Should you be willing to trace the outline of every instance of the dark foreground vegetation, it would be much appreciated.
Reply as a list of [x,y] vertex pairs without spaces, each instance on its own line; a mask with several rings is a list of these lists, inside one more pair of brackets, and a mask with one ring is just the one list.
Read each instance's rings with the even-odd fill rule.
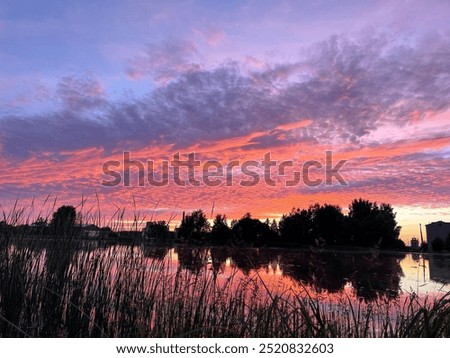
[[[165,222],[149,221],[144,237],[153,243],[142,242],[143,246],[107,244],[100,248],[102,240],[79,240],[90,237],[92,230],[81,231],[89,221],[72,206],[59,207],[49,218],[39,218],[29,223],[22,210],[16,209],[4,215],[0,228],[0,337],[450,337],[450,295],[444,294],[428,299],[414,295],[407,297],[400,295],[399,283],[401,272],[397,259],[381,260],[379,256],[361,260],[349,256],[345,262],[336,261],[332,253],[325,258],[310,251],[293,250],[298,255],[286,254],[279,260],[280,253],[273,249],[267,254],[260,249],[248,251],[241,246],[283,246],[334,247],[340,245],[391,248],[401,245],[398,239],[399,231],[392,208],[388,205],[377,205],[364,200],[354,200],[347,215],[342,214],[340,207],[316,205],[304,210],[295,209],[277,222],[260,222],[248,214],[228,225],[225,216],[217,215],[212,227],[201,210],[185,215],[174,239]],[[269,287],[259,274],[276,260],[284,275],[296,282],[296,287]],[[118,218],[111,226],[102,228],[106,239],[121,234],[123,213],[119,213]],[[177,263],[175,267],[166,259],[171,241],[178,240],[185,249],[176,251]],[[231,274],[223,274],[227,259],[232,259],[234,270]],[[342,288],[348,283],[355,291],[350,295]],[[212,248],[197,247],[196,243],[215,244]],[[136,228],[145,221],[135,216]],[[165,243],[164,247],[154,246],[154,242]],[[140,233],[134,238],[142,241]]]
[[[253,259],[240,250],[231,255],[242,268],[247,264],[248,275],[241,276],[237,269],[226,275],[222,275],[220,259],[213,260],[213,270],[192,253],[178,253],[179,264],[174,267],[165,259],[166,249],[151,248],[151,260],[144,251],[132,246],[110,245],[101,249],[82,247],[81,240],[61,239],[48,240],[42,247],[42,240],[17,240],[12,244],[2,239],[0,250],[0,337],[450,337],[450,294],[428,300],[412,295],[405,299],[401,297],[387,299],[385,295],[375,296],[369,300],[361,300],[342,292],[331,299],[322,289],[312,290],[310,284],[300,285],[295,290],[290,287],[270,287],[259,275]],[[294,273],[301,279],[309,276],[308,272]],[[318,267],[328,276],[332,270]],[[289,273],[289,261],[286,261],[286,272]]]

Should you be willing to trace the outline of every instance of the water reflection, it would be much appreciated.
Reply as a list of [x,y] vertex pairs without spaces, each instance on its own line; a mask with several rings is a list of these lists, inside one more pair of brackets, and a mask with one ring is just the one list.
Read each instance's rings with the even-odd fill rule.
[[444,284],[450,284],[450,261],[448,257],[440,255],[436,255],[432,254],[434,255],[430,255],[428,259],[429,265],[430,278],[434,281]]
[[144,256],[150,258],[158,260],[163,260],[167,255],[171,249],[170,247],[152,246],[147,245],[143,245],[142,247]]
[[[313,315],[317,303],[331,322],[339,321],[346,327],[350,306],[369,310],[378,309],[370,318],[374,335],[382,335],[379,324],[389,318],[394,322],[406,314],[415,314],[406,303],[413,302],[417,310],[422,309],[425,300],[432,296],[443,296],[442,292],[450,292],[450,255],[420,255],[354,251],[270,249],[266,248],[252,249],[217,247],[99,245],[77,241],[42,242],[30,248],[14,246],[0,253],[8,258],[0,268],[0,305],[9,321],[27,328],[25,335],[44,337],[71,336],[147,336],[170,337],[192,331],[196,327],[219,327],[218,335],[234,330],[235,322],[244,317],[243,329],[248,329],[250,333],[240,332],[237,336],[299,334],[298,327],[304,327],[299,314]],[[4,321],[0,321],[0,330],[6,337],[19,334]],[[268,332],[253,328],[264,313],[268,321],[260,327],[277,327]],[[286,331],[278,332],[288,317],[294,317]],[[268,310],[276,303],[278,308],[273,311]],[[408,301],[409,292],[417,293]],[[7,284],[12,281],[22,283],[15,285]],[[223,323],[217,324],[217,319],[223,319]],[[312,331],[302,333],[309,337]],[[230,311],[234,315],[228,319]]]
[[232,269],[237,270],[245,277],[256,273],[260,274],[277,273],[284,286],[300,285],[306,287],[319,294],[339,294],[349,289],[355,297],[367,301],[398,298],[402,293],[429,293],[448,290],[450,282],[450,257],[445,255],[427,255],[396,253],[320,250],[294,250],[270,248],[242,248],[220,247],[159,246],[143,245],[138,249],[147,259],[160,261],[167,260],[171,265],[196,274],[208,269],[216,277],[221,275]]
[[403,270],[406,274],[402,279],[401,285],[404,292],[413,292],[419,295],[427,295],[431,293],[443,293],[450,291],[450,256],[445,254],[407,254],[405,258],[400,263]]
[[[316,293],[337,293],[343,291],[346,286],[350,286],[357,297],[366,300],[373,300],[383,297],[390,299],[398,297],[401,292],[401,279],[404,275],[400,262],[405,258],[405,254],[395,254],[323,251],[319,252],[278,249],[238,249],[218,247],[207,248],[178,246],[174,248],[177,264],[182,268],[197,274],[207,267],[216,275],[225,272],[228,266],[238,269],[245,277],[254,272],[274,272],[278,270],[282,277],[304,286],[310,286]],[[169,252],[169,248],[145,247],[144,252],[146,257],[159,260]]]

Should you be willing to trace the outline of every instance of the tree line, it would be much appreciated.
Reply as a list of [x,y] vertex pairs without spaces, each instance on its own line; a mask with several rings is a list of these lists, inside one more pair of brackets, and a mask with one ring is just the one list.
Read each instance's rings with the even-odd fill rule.
[[[399,239],[400,229],[396,220],[396,215],[391,205],[383,203],[379,205],[375,202],[359,198],[352,201],[347,216],[342,212],[342,208],[336,205],[316,204],[311,206],[307,209],[293,208],[290,213],[283,215],[278,222],[268,219],[264,222],[252,217],[250,213],[245,214],[242,218],[228,222],[226,215],[217,213],[211,226],[203,210],[197,210],[184,216],[178,229],[178,237],[189,243],[200,243],[233,244],[247,246],[268,246],[272,245],[291,246],[352,246],[399,249],[404,248],[404,243]],[[168,225],[163,221],[150,223],[148,227],[168,232]]]
[[30,224],[7,223],[6,220],[0,221],[0,236],[7,236],[18,237],[31,235],[48,236],[55,236],[74,237],[79,232],[81,219],[81,214],[77,212],[73,206],[69,205],[63,205],[56,210],[52,215],[51,219],[43,218],[40,215],[35,221]]
[[[399,249],[404,248],[404,244],[399,238],[400,228],[396,220],[396,214],[390,204],[372,202],[360,198],[353,200],[349,206],[348,214],[344,214],[340,206],[327,204],[315,204],[306,209],[294,208],[287,214],[283,215],[279,221],[272,220],[260,221],[248,213],[239,219],[228,221],[226,214],[217,214],[211,224],[203,210],[197,210],[183,216],[175,235],[169,231],[169,224],[165,221],[149,221],[144,231],[144,238],[150,238],[160,242],[176,239],[193,244],[209,244],[247,246],[351,246]],[[33,234],[75,237],[80,230],[80,215],[73,206],[63,205],[55,211],[50,221],[39,218],[24,232]],[[3,232],[7,223],[0,223]]]

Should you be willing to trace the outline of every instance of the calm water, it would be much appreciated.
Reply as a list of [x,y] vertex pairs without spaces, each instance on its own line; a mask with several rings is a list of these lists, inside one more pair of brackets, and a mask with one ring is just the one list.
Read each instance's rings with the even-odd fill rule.
[[[361,323],[350,324],[350,308],[357,307],[370,315],[370,336],[384,335],[387,315],[394,322],[409,312],[420,309],[426,299],[441,296],[450,291],[450,255],[365,252],[322,250],[254,249],[215,247],[206,248],[181,246],[171,247],[111,245],[100,246],[95,242],[37,240],[18,242],[2,253],[4,259],[0,261],[0,274],[5,282],[17,282],[21,284],[4,286],[0,293],[0,309],[7,313],[9,321],[20,327],[26,327],[28,336],[112,336],[116,337],[153,336],[172,337],[205,327],[220,327],[218,331],[207,333],[212,336],[236,329],[235,322],[241,322],[241,336],[278,335],[278,327],[268,333],[264,330],[271,325],[285,324],[287,330],[279,334],[310,335],[305,329],[303,313],[309,316],[319,303],[322,314],[344,336],[353,336]],[[17,330],[0,321],[0,328],[6,330],[3,336],[16,336]],[[259,326],[260,318],[275,304],[277,309],[271,313],[266,325]],[[304,313],[300,308],[312,311]]]
[[180,269],[197,273],[206,272],[220,279],[225,279],[231,276],[245,278],[257,277],[262,280],[273,290],[293,289],[298,291],[307,289],[311,292],[331,296],[345,293],[357,298],[369,300],[382,297],[390,299],[413,293],[423,296],[438,295],[450,291],[450,256],[434,254],[372,253],[329,251],[290,250],[286,249],[230,249],[221,247],[203,248],[180,247],[170,248],[143,246],[134,248],[136,256],[144,255],[146,259],[142,265],[135,269],[145,269],[145,265],[150,266],[154,260],[164,260],[173,270]]
[[165,273],[169,275],[178,271],[209,276],[217,280],[226,280],[231,277],[240,280],[248,280],[254,278],[265,283],[267,288],[278,291],[292,290],[296,292],[305,291],[319,295],[323,298],[343,295],[370,300],[380,298],[394,299],[414,293],[420,296],[436,296],[450,291],[450,254],[424,254],[348,251],[326,249],[321,250],[262,248],[194,247],[181,246],[167,247],[148,245],[135,246],[121,245],[98,246],[96,242],[80,245],[65,256],[59,254],[66,249],[55,250],[49,255],[44,245],[36,251],[41,253],[36,258],[43,269],[49,260],[64,268],[70,272],[79,274],[83,271],[91,270],[92,260],[101,261],[101,270],[109,274],[112,278],[119,273],[130,277],[144,272],[147,277],[152,275],[151,271],[158,267],[164,267]]

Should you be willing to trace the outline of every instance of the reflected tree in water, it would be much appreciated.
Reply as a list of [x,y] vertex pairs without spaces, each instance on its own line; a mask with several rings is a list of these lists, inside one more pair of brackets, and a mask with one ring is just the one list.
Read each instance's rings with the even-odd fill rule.
[[146,245],[142,245],[144,256],[150,258],[155,259],[160,261],[164,259],[172,248],[171,246],[162,246]]
[[204,270],[208,261],[208,248],[192,247],[178,247],[174,250],[178,255],[178,260],[179,264],[182,268],[187,269],[195,273],[199,273],[200,271]]
[[388,299],[393,299],[398,297],[401,291],[400,283],[401,279],[404,275],[400,265],[401,261],[406,255],[397,255],[373,254],[375,255],[352,256],[352,264],[354,270],[350,277],[350,282],[356,291],[357,296],[369,301],[384,297]]

